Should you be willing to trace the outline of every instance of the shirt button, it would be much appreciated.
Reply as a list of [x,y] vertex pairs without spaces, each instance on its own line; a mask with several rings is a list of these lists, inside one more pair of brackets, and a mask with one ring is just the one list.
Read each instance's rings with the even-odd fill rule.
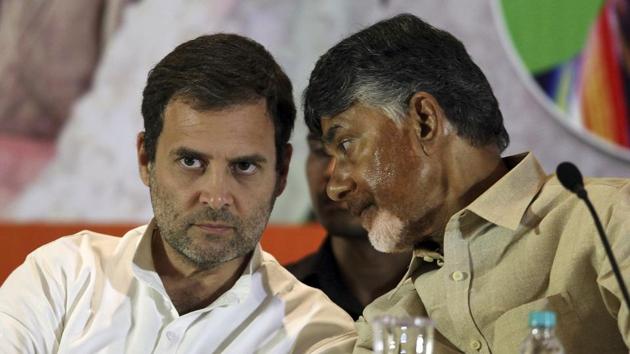
[[478,351],[481,349],[482,345],[480,341],[476,340],[472,340],[470,343],[470,346],[473,350]]
[[166,334],[167,339],[172,342],[174,342],[178,340],[178,337],[176,333],[169,331]]
[[460,281],[464,279],[466,274],[460,271],[456,271],[451,274],[451,278],[455,281]]

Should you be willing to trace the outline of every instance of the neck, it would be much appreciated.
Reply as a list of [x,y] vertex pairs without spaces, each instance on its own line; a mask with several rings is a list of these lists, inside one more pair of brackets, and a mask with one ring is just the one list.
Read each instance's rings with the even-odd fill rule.
[[411,253],[386,254],[376,251],[366,238],[348,238],[331,235],[331,242],[332,250],[340,270],[341,275],[348,288],[364,307],[365,306],[397,285],[406,271],[411,258]]
[[441,156],[439,165],[443,167],[442,176],[448,176],[443,185],[446,195],[444,203],[440,208],[435,210],[435,214],[426,218],[429,226],[425,227],[431,231],[426,232],[432,240],[443,246],[443,236],[446,225],[451,217],[456,213],[465,208],[488,189],[509,171],[500,155],[500,151],[495,146],[473,147],[462,139],[456,139],[448,150]]
[[155,269],[161,279],[167,293],[180,315],[208,306],[234,285],[243,272],[251,255],[236,258],[208,269],[195,265],[174,249],[156,232],[152,239],[152,251]]
[[[499,150],[494,146],[480,147],[475,147],[471,146],[466,143],[461,143],[449,159],[451,162],[447,165],[450,170],[447,174],[449,177],[449,192],[445,224],[451,216],[466,207],[487,190],[509,171],[503,160],[501,158]],[[460,158],[455,158],[455,156],[460,156]]]

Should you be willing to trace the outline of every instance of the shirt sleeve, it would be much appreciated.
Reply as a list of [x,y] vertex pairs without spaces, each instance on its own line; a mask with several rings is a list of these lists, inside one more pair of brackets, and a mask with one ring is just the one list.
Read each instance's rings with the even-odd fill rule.
[[[603,212],[599,215],[602,220],[612,251],[620,269],[625,285],[629,287],[630,275],[630,182],[617,192],[609,212]],[[597,281],[600,288],[603,300],[612,316],[616,318],[620,332],[628,348],[630,348],[630,314],[622,293],[603,246],[598,236],[594,235],[597,239],[596,244],[598,264],[598,277]],[[602,209],[595,205],[598,214]]]
[[0,342],[3,350],[9,353],[55,353],[58,347],[58,340],[63,329],[62,321],[66,296],[63,273],[60,266],[54,266],[55,262],[47,261],[45,255],[52,252],[59,252],[58,247],[45,246],[28,255],[25,262],[12,272],[0,288]]
[[[319,347],[319,342],[328,338],[336,336],[343,333],[354,333],[354,323],[350,316],[340,308],[329,300],[323,293],[318,290],[308,288],[313,293],[311,306],[304,306],[302,311],[297,310],[295,315],[300,314],[301,319],[296,318],[293,322],[295,327],[299,328],[292,353],[307,353],[314,352],[314,348]],[[325,352],[331,354],[336,352]],[[300,322],[304,324],[297,324]]]
[[[353,351],[354,346],[357,339],[357,333],[353,330],[343,334],[333,337],[322,340],[310,349],[306,354],[338,354],[357,353],[357,351]],[[368,350],[363,353],[372,353],[372,351]]]
[[[363,315],[355,324],[357,332],[357,339],[352,353],[356,354],[371,353],[373,349],[373,340],[371,324],[376,317],[385,314],[399,317],[418,316],[427,316],[426,311],[411,279],[408,279],[397,288],[376,299],[364,309]],[[461,353],[443,336],[435,328],[434,333],[434,342],[433,353],[438,354],[450,354]]]

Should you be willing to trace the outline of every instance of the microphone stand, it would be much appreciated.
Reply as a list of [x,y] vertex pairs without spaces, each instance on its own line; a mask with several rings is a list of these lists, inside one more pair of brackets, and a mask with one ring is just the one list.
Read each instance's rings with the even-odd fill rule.
[[578,197],[584,201],[588,208],[594,220],[599,236],[611,265],[612,270],[619,285],[627,307],[630,311],[630,296],[613,253],[610,245],[606,237],[604,229],[598,216],[584,188],[580,188],[575,191]]

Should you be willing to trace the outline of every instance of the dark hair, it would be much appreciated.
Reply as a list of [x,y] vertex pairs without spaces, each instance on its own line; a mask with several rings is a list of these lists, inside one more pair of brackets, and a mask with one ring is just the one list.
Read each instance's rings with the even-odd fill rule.
[[293,129],[296,113],[290,80],[263,46],[252,40],[238,35],[222,34],[205,35],[181,44],[158,63],[149,73],[147,83],[143,92],[142,113],[144,120],[145,135],[144,146],[150,161],[154,161],[158,139],[163,127],[164,111],[169,102],[176,98],[186,99],[199,110],[223,109],[235,105],[248,103],[262,98],[266,99],[267,109],[274,123],[277,163],[278,167]]
[[432,94],[443,108],[450,123],[454,125],[458,134],[477,147],[495,143],[502,151],[508,146],[509,139],[497,101],[485,76],[467,53],[462,43],[449,33],[435,28],[413,15],[402,14],[373,25],[341,41],[320,57],[310,77],[309,84],[304,93],[304,109],[306,123],[310,131],[321,135],[321,118],[333,116],[345,111],[357,102],[381,108],[390,118],[400,121],[406,117],[410,98],[416,93],[422,91]]

